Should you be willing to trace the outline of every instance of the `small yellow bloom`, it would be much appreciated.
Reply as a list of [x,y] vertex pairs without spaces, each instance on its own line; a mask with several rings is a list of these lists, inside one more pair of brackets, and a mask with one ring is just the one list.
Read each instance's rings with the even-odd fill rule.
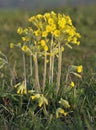
[[31,99],[34,100],[35,98],[35,96],[31,96]]
[[14,43],[10,43],[10,48],[14,48]]
[[30,17],[28,21],[31,22],[32,22],[36,19],[35,16],[31,16],[33,17]]
[[73,81],[70,83],[70,85],[73,89],[75,85]]
[[67,116],[68,113],[63,110],[65,109],[59,108],[56,110],[56,118],[59,118],[60,114],[65,115],[63,116]]
[[31,97],[32,100],[40,98],[40,94],[36,94],[32,96]]
[[48,101],[42,94],[39,99],[39,101],[38,106],[41,107],[42,107],[43,103],[44,104],[48,105]]
[[50,25],[47,25],[46,28],[46,32],[51,32],[52,29]]
[[62,47],[62,51],[63,53],[65,49],[63,48],[65,47]]
[[48,34],[47,31],[43,31],[42,33],[42,37],[47,37]]
[[51,18],[48,19],[48,24],[51,25],[54,23],[54,20]]
[[23,32],[23,30],[20,26],[17,30],[18,35],[19,34],[22,34]]
[[[27,94],[27,87],[25,86],[25,82],[23,81],[22,84],[19,83],[17,84],[14,87],[17,88],[17,94],[20,94],[20,95]],[[17,88],[18,87],[18,88]]]
[[69,102],[68,101],[61,98],[59,102],[59,103],[65,107],[66,108],[70,108]]
[[38,14],[37,16],[36,14],[36,18],[41,19],[43,16],[41,14]]
[[22,51],[26,52],[28,49],[29,48],[25,45],[23,45],[21,49],[22,49]]
[[50,13],[45,13],[44,16],[46,18],[50,18]]
[[60,31],[59,30],[55,30],[53,33],[55,37],[59,37],[60,35]]
[[45,40],[41,40],[40,43],[41,41],[41,46],[44,47],[46,45]]
[[83,66],[81,65],[77,67],[77,72],[80,73],[83,71]]
[[30,39],[30,38],[26,36],[27,37],[22,37],[22,40],[25,41],[29,41]]
[[51,25],[52,31],[56,30],[56,25],[54,24]]
[[48,45],[44,46],[44,50],[47,51],[48,51],[48,46],[46,46]]
[[35,36],[40,36],[41,33],[40,30],[35,30],[37,31],[34,31]]

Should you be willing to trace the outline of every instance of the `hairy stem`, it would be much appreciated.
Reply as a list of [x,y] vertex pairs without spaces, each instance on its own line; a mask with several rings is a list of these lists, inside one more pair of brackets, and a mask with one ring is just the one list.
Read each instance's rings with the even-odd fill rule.
[[35,63],[35,89],[38,93],[40,90],[40,86],[39,77],[38,66],[37,53],[36,53],[35,57],[36,56],[34,61]]
[[43,92],[44,92],[46,80],[46,76],[47,64],[46,62],[47,58],[46,52],[45,53],[44,65],[44,69],[43,80]]
[[33,72],[32,67],[33,69],[32,62],[32,56],[30,56],[30,76],[32,77]]
[[52,57],[50,55],[50,60],[49,73],[49,84],[53,83],[52,82]]
[[21,53],[23,54],[23,65],[24,77],[24,81],[26,87],[26,62],[25,57],[25,53]]
[[52,57],[52,82],[53,84],[54,74],[54,54]]
[[[53,57],[54,56],[50,55],[50,60],[49,73],[49,84],[53,83]],[[53,41],[53,36],[52,34],[51,43],[50,50],[50,54],[52,54]]]
[[60,84],[61,74],[61,68],[62,56],[62,50],[60,44],[60,42],[58,42],[59,53],[58,60],[58,66],[57,79],[57,83],[56,94],[58,94],[60,88]]

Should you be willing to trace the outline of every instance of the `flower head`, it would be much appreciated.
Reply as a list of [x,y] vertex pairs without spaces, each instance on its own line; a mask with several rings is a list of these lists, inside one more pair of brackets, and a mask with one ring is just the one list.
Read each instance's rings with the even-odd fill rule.
[[20,26],[17,30],[18,35],[19,34],[22,34],[23,32],[23,30]]
[[81,65],[77,67],[77,72],[80,73],[83,71],[83,66]]
[[66,116],[68,114],[67,111],[66,113],[64,109],[60,108],[59,107],[56,111],[56,118],[59,118],[60,116],[61,115]]
[[73,81],[70,83],[70,85],[73,89],[75,85]]

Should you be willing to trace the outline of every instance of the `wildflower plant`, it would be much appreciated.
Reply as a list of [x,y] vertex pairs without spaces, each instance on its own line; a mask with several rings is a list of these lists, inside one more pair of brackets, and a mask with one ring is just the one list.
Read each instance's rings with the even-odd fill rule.
[[[16,44],[12,43],[10,43],[10,48],[18,47],[21,50],[23,59],[23,68],[24,70],[23,75],[24,79],[22,83],[18,83],[14,86],[17,90],[17,94],[22,95],[29,95],[31,99],[33,102],[37,101],[37,107],[42,108],[44,113],[49,114],[46,112],[50,103],[48,95],[48,91],[49,91],[52,85],[53,85],[53,92],[59,100],[57,104],[61,106],[55,109],[56,113],[55,114],[58,119],[60,114],[61,115],[67,116],[68,114],[66,111],[71,107],[70,103],[66,100],[69,98],[64,99],[63,97],[58,96],[61,88],[61,82],[62,62],[63,54],[66,48],[66,45],[70,49],[72,49],[74,45],[75,45],[79,46],[80,44],[79,38],[81,37],[72,23],[72,21],[70,17],[60,13],[56,13],[52,11],[44,14],[38,14],[29,18],[28,20],[30,25],[26,28],[18,27],[17,32],[20,36],[21,37],[21,41]],[[70,74],[72,74],[80,78],[81,78],[81,73],[83,69],[82,65],[77,66],[73,65],[72,65],[68,67],[68,71],[66,75],[64,90],[65,92],[66,86],[65,88],[66,85],[73,89],[75,88],[75,84],[72,80]],[[28,81],[28,76],[29,74],[34,81],[35,81],[31,87],[31,89],[29,89],[27,85]],[[29,58],[29,62],[30,64],[28,69],[30,69],[30,73],[27,75],[26,61],[26,57]],[[39,62],[44,63],[42,64],[43,68],[43,71],[40,70],[40,67]],[[57,66],[57,70],[54,71],[55,65]],[[39,76],[42,75],[41,77]]]

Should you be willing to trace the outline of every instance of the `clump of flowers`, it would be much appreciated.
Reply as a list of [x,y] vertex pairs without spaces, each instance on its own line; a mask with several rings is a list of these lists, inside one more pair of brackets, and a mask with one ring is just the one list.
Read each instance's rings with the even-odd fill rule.
[[[9,48],[13,48],[15,46],[19,47],[21,49],[23,57],[24,75],[24,81],[20,84],[18,84],[14,86],[18,88],[17,91],[18,94],[28,94],[27,87],[26,65],[26,60],[25,56],[26,54],[29,58],[30,62],[30,74],[32,78],[34,78],[35,83],[32,87],[33,90],[35,90],[35,93],[32,93],[31,98],[33,100],[37,100],[39,107],[43,107],[43,105],[48,105],[48,99],[41,93],[45,93],[46,87],[46,85],[49,85],[49,88],[56,80],[56,86],[54,89],[56,95],[58,95],[60,88],[61,83],[60,82],[61,78],[62,64],[62,52],[63,54],[66,46],[72,49],[73,45],[80,45],[80,41],[78,40],[81,36],[80,35],[76,30],[76,29],[72,23],[72,21],[70,17],[60,13],[56,13],[52,11],[44,14],[38,14],[29,18],[30,27],[24,28],[20,27],[17,29],[17,33],[21,36],[21,40],[19,43],[15,44],[11,43]],[[68,74],[71,73],[80,78],[81,78],[80,72],[81,73],[83,69],[82,65],[78,66],[72,66],[74,65],[70,66],[68,70]],[[63,114],[65,117],[67,114],[63,108],[57,108],[56,113],[56,117],[58,118],[60,114]],[[66,108],[70,108],[69,102],[61,97],[59,104],[64,104],[62,105]],[[42,74],[41,74],[43,78],[40,78],[39,75],[40,74],[38,60],[39,60],[43,61],[43,69],[44,67]],[[71,88],[75,88],[75,82],[70,80],[69,86],[70,84]],[[57,64],[57,72],[56,74],[54,70],[55,64]],[[68,75],[66,79],[67,80],[68,79]],[[33,74],[33,70],[35,70],[34,72]],[[53,76],[56,75],[55,77]]]

